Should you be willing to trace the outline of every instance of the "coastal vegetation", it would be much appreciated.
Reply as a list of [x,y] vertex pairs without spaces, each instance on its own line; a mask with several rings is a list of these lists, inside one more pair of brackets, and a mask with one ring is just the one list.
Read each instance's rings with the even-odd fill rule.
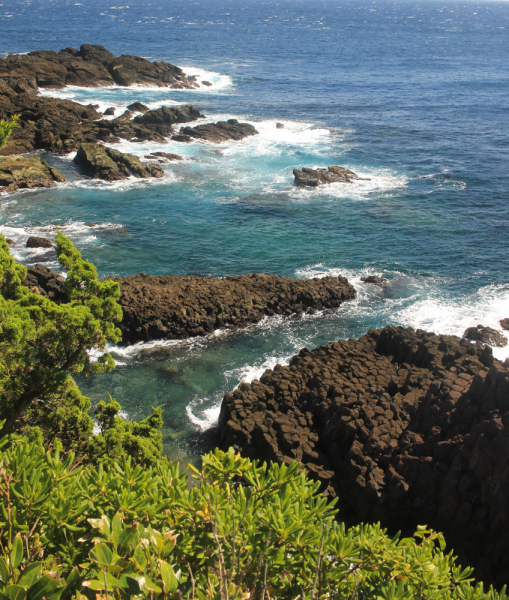
[[90,357],[90,350],[104,351],[108,342],[119,342],[119,285],[111,280],[98,281],[96,268],[82,256],[62,233],[57,234],[57,258],[67,274],[64,289],[68,301],[58,304],[23,285],[27,269],[13,260],[4,237],[0,237],[0,381],[2,430],[0,465],[0,600],[39,600],[157,598],[223,599],[368,598],[390,600],[409,598],[506,599],[506,595],[471,582],[472,569],[458,567],[452,552],[446,552],[443,536],[422,525],[413,537],[390,536],[378,525],[360,525],[348,528],[337,519],[336,500],[322,495],[320,482],[309,479],[299,462],[262,464],[242,457],[232,449],[203,455],[200,470],[191,465],[185,470],[161,458],[161,408],[141,423],[127,422],[118,416],[120,406],[114,400],[99,403],[95,411],[97,430],[94,436],[89,400],[80,393],[71,376],[77,373],[99,375],[115,367],[111,355],[103,354],[95,363]]

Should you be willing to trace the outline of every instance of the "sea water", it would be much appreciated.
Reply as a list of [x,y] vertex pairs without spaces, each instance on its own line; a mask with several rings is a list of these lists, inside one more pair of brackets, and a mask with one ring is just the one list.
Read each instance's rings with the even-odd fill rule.
[[[27,265],[41,262],[56,269],[55,254],[22,248],[29,234],[53,236],[53,227],[60,226],[104,277],[139,273],[217,276],[261,272],[305,278],[344,274],[357,289],[357,299],[334,310],[294,319],[272,318],[238,332],[217,332],[205,338],[109,348],[119,364],[111,374],[78,382],[94,404],[110,395],[122,404],[127,419],[141,419],[155,406],[164,405],[164,450],[172,459],[192,459],[215,443],[213,429],[224,393],[260,376],[265,369],[286,361],[302,347],[312,348],[332,340],[361,336],[370,328],[397,324],[460,336],[467,327],[480,323],[497,328],[499,319],[509,317],[509,117],[509,2],[446,2],[294,0],[169,2],[165,0],[114,5],[106,1],[6,0],[0,7],[3,31],[1,51],[7,53],[98,43],[115,52],[169,61],[213,86],[190,90],[112,87],[99,89],[70,88],[42,93],[116,109],[118,116],[130,102],[140,101],[152,108],[192,103],[211,121],[233,118],[254,124],[260,134],[236,143],[120,143],[115,147],[142,156],[158,150],[182,155],[184,162],[164,165],[164,179],[106,183],[81,177],[69,156],[43,155],[66,175],[67,183],[50,190],[25,192],[0,198],[0,231],[18,242],[13,254]],[[369,180],[305,190],[294,186],[292,168],[344,165]],[[383,288],[361,282],[361,276],[382,273],[390,282]],[[494,350],[499,359],[509,355],[509,347]]]

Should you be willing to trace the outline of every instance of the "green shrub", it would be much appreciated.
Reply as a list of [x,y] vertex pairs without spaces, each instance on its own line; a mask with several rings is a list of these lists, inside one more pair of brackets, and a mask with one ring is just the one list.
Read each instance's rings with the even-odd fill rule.
[[14,115],[9,119],[0,119],[0,149],[6,146],[7,141],[13,130],[17,125],[21,115]]
[[93,348],[103,350],[108,342],[119,342],[120,332],[116,325],[123,316],[118,300],[120,293],[119,284],[110,280],[99,281],[95,267],[88,261],[83,259],[68,238],[60,233],[56,236],[58,260],[68,274],[64,287],[68,301],[60,305],[29,290],[22,282],[26,276],[26,268],[13,260],[4,237],[0,235],[0,419],[7,421],[2,433],[16,433],[10,440],[14,442],[24,438],[47,448],[58,440],[64,452],[74,452],[79,462],[102,462],[121,459],[123,455],[130,454],[135,464],[151,465],[160,457],[162,448],[161,408],[140,423],[128,422],[117,416],[121,406],[112,399],[109,404],[100,403],[95,413],[101,424],[101,435],[92,436],[94,423],[89,413],[91,406],[89,399],[81,394],[72,377],[76,373],[92,375],[109,371],[115,366],[110,354],[105,354],[96,362],[91,361],[89,353]]
[[203,457],[202,470],[194,469],[195,485],[189,487],[186,474],[170,463],[159,462],[152,468],[132,467],[130,459],[104,467],[73,468],[73,455],[61,459],[58,449],[45,453],[36,445],[24,440],[0,453],[0,586],[1,600],[42,600],[40,588],[49,590],[42,595],[50,600],[128,598],[262,599],[362,598],[390,600],[413,598],[475,599],[506,600],[506,595],[470,583],[471,570],[458,568],[451,553],[445,554],[442,535],[421,528],[412,539],[391,538],[377,525],[362,525],[348,529],[337,523],[334,503],[319,495],[318,486],[301,473],[298,465],[262,465],[218,450]]

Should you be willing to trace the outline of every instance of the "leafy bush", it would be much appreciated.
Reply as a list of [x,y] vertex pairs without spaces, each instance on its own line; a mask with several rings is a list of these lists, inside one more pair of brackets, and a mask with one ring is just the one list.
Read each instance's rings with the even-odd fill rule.
[[160,408],[141,423],[127,423],[117,415],[120,407],[115,401],[99,405],[96,416],[100,418],[108,412],[109,418],[101,423],[101,435],[92,436],[94,423],[89,414],[90,400],[82,395],[72,378],[72,374],[93,375],[111,370],[115,365],[110,355],[105,353],[96,363],[91,360],[89,352],[93,349],[103,350],[108,342],[117,343],[121,333],[116,326],[123,316],[119,303],[120,289],[118,283],[110,280],[99,281],[95,267],[88,261],[83,259],[68,238],[60,233],[56,236],[58,261],[68,274],[64,287],[68,301],[60,305],[31,291],[22,283],[26,276],[26,268],[13,260],[4,237],[0,235],[0,418],[6,421],[2,434],[16,432],[15,441],[22,437],[47,448],[58,439],[65,452],[73,451],[79,461],[98,463],[119,458],[126,453],[132,454],[134,463],[153,464],[161,454],[162,444],[160,429],[162,422]]
[[0,149],[6,146],[7,141],[13,130],[17,125],[21,115],[14,115],[9,119],[0,119]]
[[506,595],[470,583],[471,570],[457,567],[451,553],[445,554],[442,535],[421,528],[413,539],[389,538],[378,525],[362,525],[348,529],[337,523],[334,504],[319,494],[318,485],[307,479],[297,465],[262,465],[218,450],[203,457],[202,470],[193,469],[195,485],[189,486],[186,474],[170,463],[157,462],[153,468],[133,467],[129,458],[108,468],[73,467],[73,456],[60,457],[58,448],[44,454],[37,445],[24,441],[0,452],[0,586],[1,600],[42,600],[42,596],[54,600],[106,598],[148,598],[231,599],[362,598],[390,600],[416,598],[472,600],[484,598],[506,600]]

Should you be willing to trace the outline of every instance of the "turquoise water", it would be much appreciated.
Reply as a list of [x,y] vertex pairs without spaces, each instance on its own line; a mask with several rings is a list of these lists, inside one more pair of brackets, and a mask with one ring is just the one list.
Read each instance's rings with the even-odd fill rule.
[[[212,430],[223,394],[243,381],[259,377],[265,368],[287,360],[303,346],[312,347],[338,338],[361,336],[367,329],[395,323],[460,335],[471,324],[497,325],[499,319],[509,316],[508,239],[509,154],[507,105],[509,97],[508,3],[312,2],[209,2],[116,6],[95,0],[82,4],[57,0],[50,2],[6,2],[0,9],[5,32],[4,52],[54,49],[86,42],[103,44],[116,53],[130,53],[173,62],[214,85],[194,91],[107,88],[99,90],[72,88],[48,94],[121,110],[135,100],[154,106],[193,103],[211,120],[233,118],[254,123],[260,135],[239,142],[178,144],[122,143],[116,147],[142,156],[158,149],[183,155],[185,162],[166,165],[164,180],[105,183],[85,179],[75,170],[71,156],[46,158],[65,173],[68,183],[52,190],[22,193],[0,200],[0,231],[22,243],[30,233],[50,235],[58,224],[104,275],[177,273],[220,276],[260,271],[305,278],[330,274],[346,275],[358,290],[358,298],[335,311],[287,320],[276,318],[236,333],[219,332],[205,339],[112,348],[119,365],[111,375],[78,382],[94,403],[110,394],[122,404],[129,418],[140,418],[155,405],[165,405],[165,451],[173,458],[194,456],[214,442]],[[347,166],[370,181],[305,190],[293,186],[293,167],[333,165]],[[28,264],[39,262],[55,267],[54,256],[17,247],[16,256]],[[360,282],[361,275],[382,272],[391,282],[385,291]],[[501,359],[509,354],[508,347],[495,350]]]

